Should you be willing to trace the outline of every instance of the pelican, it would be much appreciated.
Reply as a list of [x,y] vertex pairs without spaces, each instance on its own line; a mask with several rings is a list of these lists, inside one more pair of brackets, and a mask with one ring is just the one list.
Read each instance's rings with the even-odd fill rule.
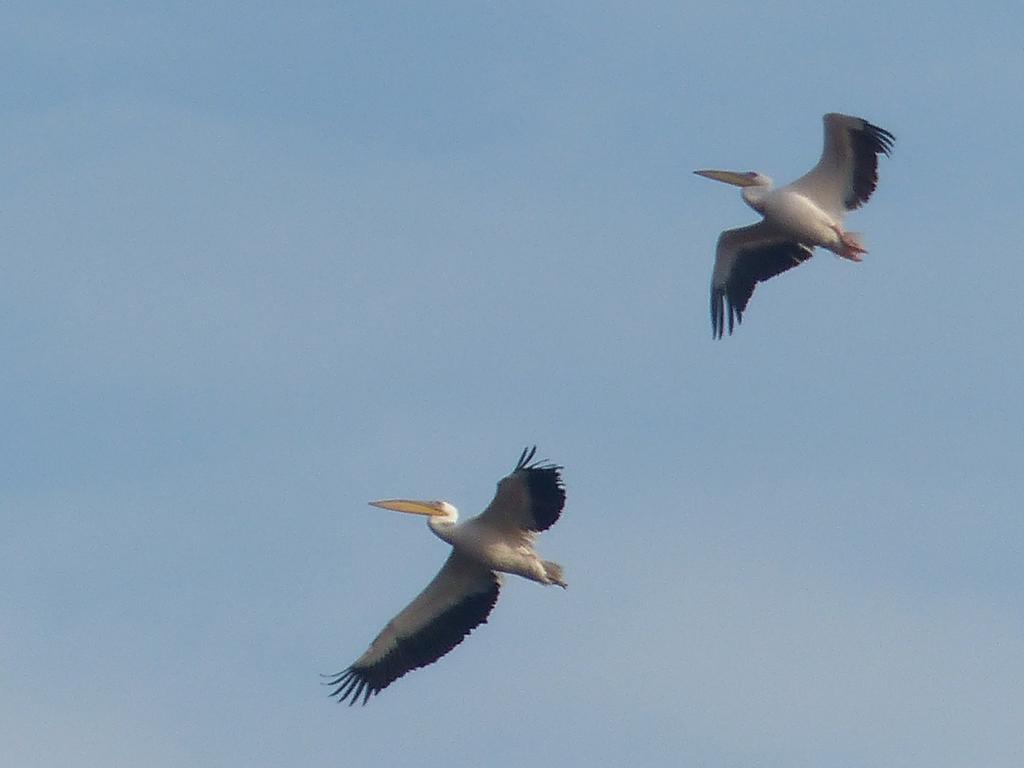
[[536,446],[523,450],[513,472],[498,482],[495,497],[482,513],[459,524],[457,508],[445,501],[385,500],[370,502],[374,507],[426,516],[429,529],[454,549],[442,567],[425,589],[384,627],[361,657],[325,684],[337,687],[329,694],[352,705],[362,697],[362,704],[411,670],[431,664],[457,646],[475,627],[486,621],[497,600],[504,573],[515,574],[545,585],[566,586],[561,565],[540,559],[532,546],[537,533],[549,529],[559,518],[566,499],[559,466],[535,460]]
[[734,320],[739,324],[756,285],[806,261],[812,256],[814,247],[821,246],[846,259],[858,262],[866,251],[859,233],[843,231],[843,214],[866,203],[876,188],[878,154],[889,155],[895,139],[891,133],[861,118],[834,113],[824,115],[824,147],[817,166],[789,185],[774,189],[770,178],[760,173],[713,170],[694,171],[701,176],[741,187],[743,200],[763,217],[762,221],[750,226],[723,231],[718,240],[711,285],[711,318],[714,338],[722,338],[725,322],[725,310],[728,306],[728,332],[733,333]]

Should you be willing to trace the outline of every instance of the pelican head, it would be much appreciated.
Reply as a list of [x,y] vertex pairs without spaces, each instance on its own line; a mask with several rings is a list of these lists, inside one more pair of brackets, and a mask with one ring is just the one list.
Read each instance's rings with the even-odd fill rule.
[[766,198],[772,187],[772,181],[770,177],[755,171],[743,172],[716,170],[696,170],[696,174],[710,179],[741,187],[741,195],[743,199],[751,208],[760,213],[764,213]]
[[694,173],[703,177],[741,187],[760,186],[770,186],[772,182],[770,178],[756,171],[742,172],[719,170],[696,170]]
[[398,499],[388,499],[369,502],[373,506],[384,509],[414,514],[425,515],[438,522],[455,522],[458,517],[458,511],[452,504],[439,500],[429,501]]

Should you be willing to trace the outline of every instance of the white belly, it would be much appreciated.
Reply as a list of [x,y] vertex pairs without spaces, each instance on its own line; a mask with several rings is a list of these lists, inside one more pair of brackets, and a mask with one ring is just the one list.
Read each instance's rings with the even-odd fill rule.
[[453,543],[461,552],[493,570],[514,574],[525,575],[533,570],[537,558],[527,539],[518,540],[513,536],[503,535],[484,526],[474,526],[472,520],[457,528]]
[[839,239],[834,228],[841,225],[841,220],[837,220],[804,195],[783,188],[771,192],[765,201],[764,214],[766,220],[791,234],[802,243],[822,246],[828,248],[838,245]]

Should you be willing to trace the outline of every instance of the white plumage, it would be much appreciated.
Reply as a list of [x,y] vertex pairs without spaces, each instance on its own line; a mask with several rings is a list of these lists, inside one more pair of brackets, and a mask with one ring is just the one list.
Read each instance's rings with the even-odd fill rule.
[[893,135],[861,118],[831,113],[824,116],[824,146],[818,163],[812,170],[791,184],[775,189],[770,178],[759,173],[710,170],[695,171],[698,175],[742,187],[743,200],[765,218],[755,225],[725,231],[719,236],[711,287],[711,315],[713,335],[720,338],[723,334],[728,313],[728,332],[733,333],[734,323],[739,323],[756,285],[810,259],[814,247],[821,246],[851,261],[860,261],[865,250],[859,235],[842,230],[844,214],[866,203],[877,186],[877,158],[879,154],[890,154],[894,140]]
[[512,473],[499,481],[496,495],[483,513],[460,524],[455,506],[443,501],[384,500],[370,503],[382,508],[428,516],[429,530],[454,548],[439,572],[421,593],[386,625],[363,655],[327,683],[336,687],[332,694],[353,705],[360,698],[363,703],[409,671],[430,664],[458,645],[476,627],[486,621],[497,599],[502,582],[501,573],[515,574],[546,585],[566,586],[560,565],[539,559],[532,546],[537,533],[546,530],[558,520],[566,501],[559,466],[533,461],[536,447],[524,450]]

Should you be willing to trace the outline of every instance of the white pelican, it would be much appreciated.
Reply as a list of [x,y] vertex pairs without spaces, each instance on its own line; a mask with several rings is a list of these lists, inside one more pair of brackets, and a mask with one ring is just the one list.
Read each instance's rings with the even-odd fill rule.
[[724,231],[718,238],[711,288],[711,317],[714,337],[721,338],[724,329],[726,304],[728,308],[728,332],[733,333],[734,320],[739,323],[757,282],[765,281],[809,259],[815,246],[821,246],[850,261],[861,261],[860,254],[866,253],[859,234],[842,230],[843,214],[866,203],[877,186],[877,160],[879,152],[889,155],[895,139],[891,133],[860,118],[834,113],[824,115],[824,147],[817,166],[791,184],[773,190],[771,179],[757,172],[737,172],[699,169],[695,174],[742,187],[743,200],[765,218],[755,225]]
[[566,586],[561,565],[540,559],[532,548],[536,533],[546,530],[558,520],[566,499],[559,466],[534,461],[535,448],[524,449],[513,472],[498,482],[495,498],[481,514],[457,525],[458,513],[454,506],[444,501],[382,500],[370,504],[385,509],[428,516],[427,524],[431,531],[454,548],[443,566],[426,588],[385,626],[362,656],[344,671],[333,676],[326,684],[337,687],[331,694],[352,705],[362,696],[362,703],[411,670],[433,663],[460,643],[476,627],[486,621],[498,597],[503,573],[516,574],[545,585]]

